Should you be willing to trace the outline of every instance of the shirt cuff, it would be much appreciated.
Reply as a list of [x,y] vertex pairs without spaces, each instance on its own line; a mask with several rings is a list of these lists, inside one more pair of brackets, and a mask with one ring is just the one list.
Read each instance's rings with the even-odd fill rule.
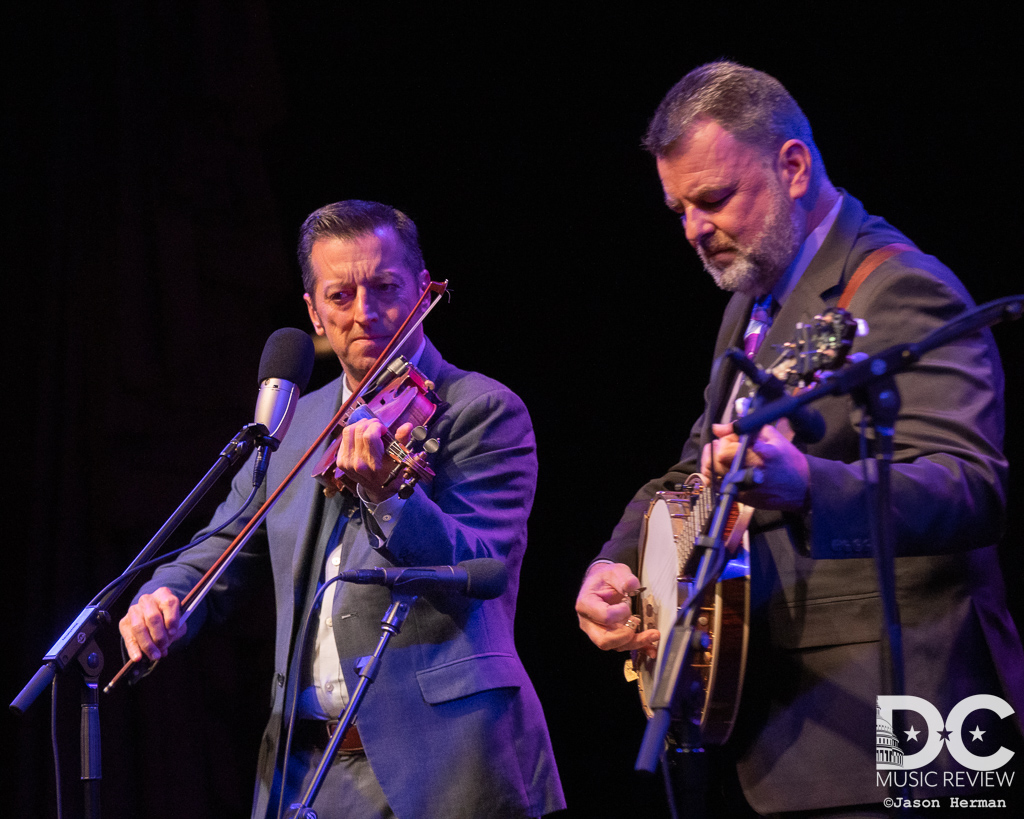
[[367,500],[363,493],[362,485],[357,485],[357,495],[373,519],[375,532],[381,539],[386,541],[390,536],[396,525],[401,512],[406,502],[396,494],[379,503],[375,504]]

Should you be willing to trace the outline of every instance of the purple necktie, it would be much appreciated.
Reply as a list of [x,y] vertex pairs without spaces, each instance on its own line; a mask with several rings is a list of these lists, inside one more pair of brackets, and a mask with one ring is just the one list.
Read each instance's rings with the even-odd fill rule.
[[772,296],[768,294],[754,304],[749,322],[744,335],[744,351],[748,358],[753,359],[761,345],[763,340],[771,326],[772,320],[771,312],[772,304]]

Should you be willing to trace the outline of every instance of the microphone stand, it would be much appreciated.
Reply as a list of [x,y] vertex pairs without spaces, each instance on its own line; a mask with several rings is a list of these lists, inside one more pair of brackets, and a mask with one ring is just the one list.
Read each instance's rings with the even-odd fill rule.
[[337,749],[355,718],[369,685],[374,682],[385,650],[391,637],[399,633],[418,595],[399,593],[392,590],[392,602],[381,621],[382,632],[373,654],[359,659],[355,667],[360,679],[339,722],[326,747],[310,783],[300,801],[289,806],[285,816],[291,819],[317,819],[317,814],[311,806],[322,786],[324,777],[334,758]]
[[122,574],[123,579],[101,597],[84,608],[44,656],[42,665],[9,706],[14,713],[21,714],[27,710],[58,673],[65,671],[76,662],[82,671],[81,777],[85,791],[85,816],[89,819],[96,819],[100,816],[99,785],[102,778],[98,690],[99,676],[104,666],[104,657],[95,640],[96,633],[112,621],[107,611],[132,581],[135,569],[148,561],[160,551],[170,536],[218,479],[230,468],[246,457],[256,444],[276,449],[276,443],[262,424],[252,423],[245,426],[226,446],[210,469]]

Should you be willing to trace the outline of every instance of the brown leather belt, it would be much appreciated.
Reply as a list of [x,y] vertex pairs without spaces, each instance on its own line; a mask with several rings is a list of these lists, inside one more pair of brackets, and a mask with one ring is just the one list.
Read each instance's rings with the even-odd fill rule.
[[[339,720],[325,720],[300,719],[296,722],[293,739],[297,744],[325,749],[339,724]],[[360,736],[354,723],[349,728],[344,737],[338,745],[336,751],[337,755],[346,755],[364,752]]]

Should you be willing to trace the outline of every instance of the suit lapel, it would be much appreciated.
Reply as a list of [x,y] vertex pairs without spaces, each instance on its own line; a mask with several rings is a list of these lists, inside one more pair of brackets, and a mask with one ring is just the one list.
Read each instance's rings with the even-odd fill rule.
[[[301,610],[309,578],[313,557],[323,518],[324,498],[321,485],[311,477],[313,466],[333,440],[329,438],[321,446],[296,478],[296,493],[291,502],[297,524],[297,532],[293,547],[292,564],[292,591],[297,609]],[[318,435],[327,425],[341,404],[342,382],[339,378],[334,394],[326,390],[325,400],[314,411],[304,427],[307,434]]]

